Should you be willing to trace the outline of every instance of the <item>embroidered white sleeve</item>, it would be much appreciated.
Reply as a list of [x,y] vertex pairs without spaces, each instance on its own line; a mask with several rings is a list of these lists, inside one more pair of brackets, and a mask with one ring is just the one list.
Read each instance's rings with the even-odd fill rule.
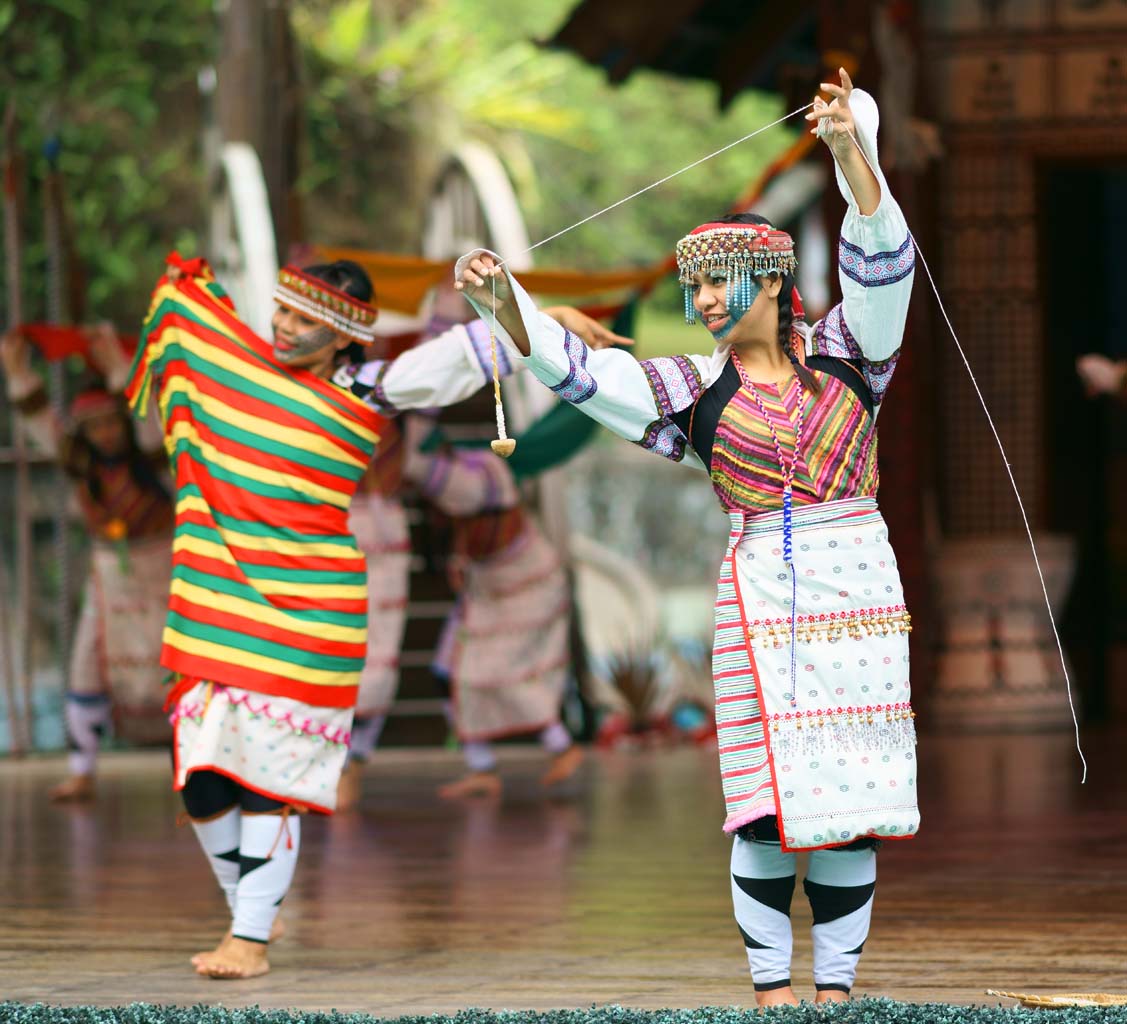
[[[441,334],[410,349],[393,360],[373,360],[360,365],[343,367],[333,376],[336,383],[351,390],[383,415],[391,416],[408,409],[446,407],[468,398],[492,379],[492,363],[488,331],[480,320],[454,326]],[[503,377],[512,373],[512,366],[505,353],[499,350],[499,373]]]
[[867,216],[861,214],[843,173],[835,166],[837,184],[848,207],[841,230],[839,246],[839,278],[844,299],[825,325],[820,323],[813,334],[842,335],[859,350],[852,358],[862,358],[877,365],[892,359],[900,349],[914,277],[915,251],[904,216],[890,192],[877,157],[878,109],[871,95],[856,88],[850,97],[859,142],[878,179],[882,196],[876,210]]
[[[704,468],[670,416],[690,406],[716,377],[715,357],[688,355],[639,363],[629,352],[616,349],[593,350],[550,317],[538,311],[520,283],[508,275],[530,343],[531,356],[523,357],[499,322],[496,332],[514,363],[525,366],[554,393],[618,435],[676,461],[682,461]],[[460,259],[455,274],[472,258],[485,250],[476,250]],[[481,317],[490,315],[488,309],[470,299]]]

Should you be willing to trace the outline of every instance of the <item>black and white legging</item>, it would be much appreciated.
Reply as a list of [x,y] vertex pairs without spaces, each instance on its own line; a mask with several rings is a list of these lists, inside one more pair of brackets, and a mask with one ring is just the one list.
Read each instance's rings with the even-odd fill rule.
[[[732,890],[736,920],[745,945],[755,990],[764,991],[791,986],[792,943],[790,908],[796,881],[796,854],[783,852],[778,841],[750,837],[771,834],[773,822],[757,823],[753,834],[743,828],[734,841],[731,866]],[[869,931],[876,876],[876,848],[869,843],[863,847],[812,851],[803,885],[813,913],[812,932],[815,988],[819,991],[836,990],[848,993],[852,989],[860,956]]]
[[263,943],[267,942],[280,905],[291,884],[297,860],[300,837],[300,820],[281,802],[249,790],[224,775],[209,771],[194,771],[189,776],[181,795],[195,832],[225,897],[232,916],[232,933],[236,938]]

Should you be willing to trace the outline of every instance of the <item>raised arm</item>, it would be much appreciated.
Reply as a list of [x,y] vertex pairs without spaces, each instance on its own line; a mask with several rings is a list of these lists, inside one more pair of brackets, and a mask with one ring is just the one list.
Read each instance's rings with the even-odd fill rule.
[[0,338],[0,363],[3,367],[8,398],[15,409],[27,436],[35,447],[47,455],[57,457],[59,453],[59,436],[62,428],[51,411],[46,390],[40,377],[31,369],[30,346],[25,337],[11,330]]
[[[103,322],[83,329],[86,336],[90,361],[103,377],[107,390],[114,394],[124,393],[129,377],[131,362],[112,324]],[[162,450],[164,446],[164,431],[154,399],[150,399],[145,411],[137,410],[134,419],[137,444],[143,452],[152,453]]]
[[455,278],[481,317],[493,317],[494,283],[496,287],[498,339],[509,348],[513,360],[524,365],[559,397],[624,438],[674,461],[685,461],[704,468],[671,416],[693,404],[718,374],[715,357],[692,355],[638,361],[629,353],[616,348],[591,351],[582,340],[551,317],[539,312],[526,292],[494,254],[478,249],[458,261]]
[[847,207],[839,241],[838,264],[843,300],[815,326],[808,343],[808,353],[858,361],[878,407],[889,384],[899,354],[914,277],[915,249],[902,212],[890,193],[877,159],[877,133],[880,117],[874,99],[862,90],[854,89],[843,70],[841,86],[823,85],[834,97],[832,104],[817,106],[810,116],[822,120],[817,130],[835,155],[836,180]]

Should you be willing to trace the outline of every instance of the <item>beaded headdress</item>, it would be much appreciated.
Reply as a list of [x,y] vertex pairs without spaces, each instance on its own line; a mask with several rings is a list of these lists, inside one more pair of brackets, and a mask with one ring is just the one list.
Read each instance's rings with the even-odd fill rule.
[[695,311],[692,299],[693,278],[696,273],[721,269],[728,271],[727,302],[731,304],[733,296],[746,307],[750,302],[755,277],[773,274],[794,273],[797,266],[792,238],[789,234],[765,224],[717,223],[702,224],[680,240],[675,250],[680,282],[685,292],[685,313],[687,322],[695,323]]
[[275,301],[358,342],[370,345],[375,339],[374,325],[378,314],[376,307],[360,300],[291,265],[287,265],[280,270],[273,295]]
[[123,413],[120,398],[101,388],[92,387],[78,393],[70,404],[68,421],[71,428],[98,417],[115,413]]

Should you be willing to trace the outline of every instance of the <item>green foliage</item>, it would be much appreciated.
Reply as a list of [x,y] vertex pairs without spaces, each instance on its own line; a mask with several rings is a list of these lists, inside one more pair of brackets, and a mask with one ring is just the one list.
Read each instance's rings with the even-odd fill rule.
[[[484,4],[477,0],[292,0],[292,21],[302,61],[305,138],[301,163],[308,240],[416,252],[429,188],[443,155],[462,138],[483,140],[501,153],[515,181],[534,239],[552,233],[745,133],[778,113],[775,99],[747,94],[725,115],[717,113],[715,87],[639,73],[620,89],[571,55],[539,47],[567,17],[575,0],[524,0],[519,4]],[[45,256],[41,214],[45,142],[57,137],[77,255],[87,276],[85,316],[114,318],[126,328],[136,323],[164,253],[173,246],[196,251],[205,214],[196,72],[211,61],[219,33],[213,0],[0,0],[0,97],[16,103],[23,168],[26,317],[43,317]],[[665,254],[684,229],[726,207],[789,138],[788,130],[776,128],[538,251],[542,265],[602,267],[651,262]],[[662,306],[676,309],[676,289],[662,290]]]
[[[785,1024],[1045,1024],[1047,1011],[1039,1010],[901,1003],[886,999],[860,999],[853,1002],[820,1006],[779,1007],[761,1012],[733,1007],[708,1007],[651,1011],[612,1006],[581,1010],[531,1011],[500,1011],[468,1009],[452,1015],[398,1017],[394,1024],[759,1024],[764,1021]],[[370,1024],[377,1019],[365,1014],[292,1010],[267,1010],[213,1006],[176,1007],[139,1004],[119,1008],[65,1007],[0,1003],[0,1020],[6,1024]],[[1049,1014],[1054,1024],[1121,1024],[1127,1017],[1124,1007],[1056,1009]]]
[[[293,17],[307,66],[309,146],[305,183],[318,240],[408,250],[417,248],[426,187],[442,153],[462,138],[480,138],[501,153],[516,184],[533,239],[549,235],[779,116],[775,98],[747,93],[725,114],[718,113],[715,86],[638,73],[622,87],[609,86],[602,72],[567,54],[541,48],[533,41],[550,37],[574,5],[574,0],[526,0],[520,4],[487,5],[475,0],[426,0],[411,4],[385,0],[332,0],[298,4]],[[536,255],[540,265],[600,267],[650,263],[668,253],[677,237],[702,220],[725,210],[792,137],[789,129],[775,128],[543,248]],[[680,292],[663,292],[663,305],[675,308]]]
[[195,79],[200,66],[210,61],[216,30],[211,0],[116,0],[111,4],[83,0],[0,0],[0,97],[14,105],[18,123],[23,209],[25,319],[45,316],[45,254],[42,225],[42,191],[47,169],[46,147],[55,139],[78,261],[87,279],[85,315],[117,319],[124,329],[133,329],[143,314],[149,289],[169,247],[196,248],[193,231],[201,221],[202,191],[198,160],[199,113]]

